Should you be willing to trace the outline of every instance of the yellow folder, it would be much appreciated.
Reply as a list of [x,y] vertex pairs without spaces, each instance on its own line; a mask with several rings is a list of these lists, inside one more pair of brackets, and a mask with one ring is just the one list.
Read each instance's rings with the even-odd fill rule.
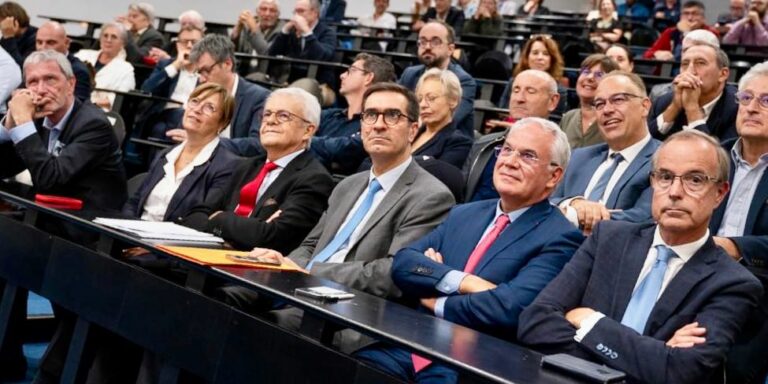
[[257,269],[265,269],[289,271],[297,271],[297,269],[291,266],[283,265],[278,266],[274,265],[249,263],[233,260],[226,255],[248,255],[249,252],[229,250],[213,249],[189,247],[159,245],[156,247],[176,256],[198,264],[212,266],[232,266],[245,267]]

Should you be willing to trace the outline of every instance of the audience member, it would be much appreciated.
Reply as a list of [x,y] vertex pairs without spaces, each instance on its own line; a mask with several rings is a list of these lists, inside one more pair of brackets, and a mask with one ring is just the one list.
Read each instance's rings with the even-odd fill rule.
[[465,20],[472,18],[475,14],[479,7],[480,0],[457,0],[456,7],[461,10],[464,14]]
[[22,66],[25,58],[36,49],[35,44],[36,27],[30,25],[30,20],[28,15],[23,7],[14,1],[6,1],[0,5],[0,32],[3,36],[0,40],[0,45],[6,52],[12,56],[19,66]]
[[683,54],[680,74],[673,80],[674,88],[654,101],[648,119],[649,127],[652,135],[661,140],[678,131],[688,129],[697,129],[717,137],[723,141],[737,136],[734,124],[738,106],[732,101],[735,99],[736,87],[726,84],[729,74],[729,61],[727,55],[721,50],[708,45],[694,45],[686,48]]
[[460,10],[451,6],[451,0],[434,0],[434,6],[429,8],[421,17],[420,19],[413,24],[412,28],[413,32],[420,32],[425,25],[431,21],[440,21],[453,28],[454,36],[460,36],[461,35],[465,20],[464,13]]
[[643,22],[643,23],[647,22],[651,15],[651,11],[648,6],[647,6],[639,0],[626,0],[623,4],[618,5],[617,9],[617,13],[620,18],[632,19],[632,21]]
[[516,16],[520,16],[531,17],[537,15],[548,15],[550,12],[548,8],[543,6],[544,0],[527,0],[517,9]]
[[347,4],[345,0],[320,0],[319,15],[321,20],[327,23],[341,23],[345,17],[346,7]]
[[316,134],[312,139],[311,151],[332,173],[345,175],[355,173],[363,160],[367,157],[360,135],[362,104],[363,95],[373,84],[383,82],[391,82],[395,80],[395,71],[392,63],[380,57],[361,52],[355,58],[348,70],[341,75],[341,84],[339,92],[346,100],[348,108],[332,108],[324,110],[321,115],[320,124]]
[[[397,20],[395,16],[387,11],[389,7],[389,0],[373,0],[374,10],[373,14],[359,17],[357,20],[359,26],[369,28],[361,28],[357,30],[360,34],[367,36],[392,37],[394,32],[397,28]],[[379,41],[379,45],[382,51],[386,51],[388,45],[388,41]]]
[[612,44],[607,50],[606,48],[605,54],[612,59],[618,64],[618,69],[627,72],[634,72],[634,58],[633,54],[629,48],[625,45],[621,44]]
[[663,21],[669,23],[676,24],[680,19],[680,2],[677,0],[656,0],[653,11],[654,15],[654,19]]
[[[707,45],[716,49],[720,49],[720,42],[717,36],[713,33],[704,29],[699,29],[687,33],[683,39],[682,44],[682,50],[684,51],[689,47],[695,45]],[[661,96],[672,91],[674,86],[673,82],[654,85],[651,89],[649,96],[652,102],[654,102]],[[680,72],[680,68],[675,67],[671,73],[676,76]]]
[[604,54],[593,54],[584,59],[581,64],[579,76],[576,85],[576,90],[580,103],[580,107],[569,111],[564,114],[560,122],[560,128],[566,133],[571,149],[589,146],[601,143],[605,141],[598,128],[597,113],[592,105],[594,100],[596,89],[605,75],[619,68],[614,60]]
[[[293,58],[328,62],[333,61],[333,57],[337,43],[335,30],[329,27],[326,22],[320,19],[320,0],[298,0],[295,5],[292,18],[284,24],[268,51],[270,56],[276,56],[281,55]],[[307,65],[291,64],[290,71],[286,72],[284,66],[279,66],[284,73],[279,74],[272,80],[279,83],[290,82],[306,76]],[[332,70],[321,68],[316,76],[319,82],[335,88],[335,77]]]
[[[553,78],[545,72],[531,69],[522,72],[514,78],[509,108],[509,119],[505,126],[527,117],[539,117],[544,119],[548,118],[557,105],[560,97],[557,91],[557,84]],[[463,167],[463,171],[467,180],[465,198],[469,201],[474,201],[498,198],[498,193],[492,183],[493,171],[497,156],[494,156],[494,148],[501,144],[504,138],[504,132],[496,132],[482,137],[475,142]]]
[[[237,155],[244,156],[253,156],[264,152],[259,143],[259,132],[263,107],[269,91],[261,86],[249,82],[239,77],[235,72],[234,45],[226,36],[209,34],[193,46],[189,56],[189,61],[195,63],[200,83],[213,82],[226,88],[235,98],[235,112],[229,126],[222,131],[223,144]],[[183,129],[173,129],[168,131],[166,135],[176,141],[183,141],[185,133]]]
[[747,5],[746,0],[730,0],[729,9],[728,13],[719,14],[715,27],[718,31],[720,36],[727,34],[732,26],[732,24],[742,19],[746,16]]
[[473,102],[476,91],[476,83],[473,77],[466,72],[460,65],[452,62],[451,57],[455,48],[455,37],[453,29],[447,24],[441,21],[432,21],[425,24],[419,33],[418,42],[418,52],[419,60],[422,64],[408,67],[403,72],[400,78],[399,83],[409,89],[415,90],[418,81],[427,69],[434,68],[451,70],[460,79],[462,90],[462,99],[453,117],[455,128],[469,137],[474,137],[473,114]]
[[[538,118],[527,118],[516,122],[506,135],[505,143],[498,149],[500,158],[494,169],[494,183],[501,194],[499,199],[466,204],[455,207],[444,222],[428,235],[397,252],[391,276],[406,298],[418,300],[421,310],[455,323],[510,340],[514,340],[520,313],[561,270],[584,239],[550,203],[547,198],[559,181],[568,162],[569,152],[567,139],[554,123]],[[455,383],[458,379],[458,372],[442,363],[429,361],[398,347],[375,344],[356,353],[357,357],[405,381]]]
[[685,131],[674,135],[661,145],[654,156],[651,177],[653,192],[652,211],[656,223],[640,224],[611,221],[599,224],[563,270],[522,313],[518,333],[519,340],[546,353],[564,352],[595,361],[625,372],[631,380],[650,383],[691,383],[706,382],[715,375],[746,318],[763,293],[759,281],[717,246],[708,230],[709,218],[728,191],[728,157],[715,139],[698,131]]
[[433,7],[433,0],[414,0],[413,6],[411,8],[411,24],[412,26],[418,23],[421,17],[426,13],[429,8]]
[[280,9],[277,0],[260,0],[256,9],[256,16],[248,10],[243,10],[240,14],[231,34],[232,40],[236,47],[236,51],[250,54],[254,54],[265,55],[282,28],[282,24],[279,19],[280,13]]
[[127,14],[116,17],[116,21],[124,25],[128,32],[128,38],[125,42],[128,60],[134,63],[142,63],[144,57],[149,56],[150,48],[164,48],[165,42],[163,35],[154,28],[153,24],[155,15],[154,7],[148,3],[143,2],[139,3],[130,3]]
[[723,37],[722,44],[734,44],[756,46],[768,46],[768,16],[765,11],[768,6],[768,0],[751,0],[749,7],[749,11],[746,17],[732,24],[730,31]]
[[82,61],[69,52],[70,40],[63,26],[57,22],[53,21],[47,21],[40,26],[36,34],[36,50],[41,51],[41,50],[52,49],[65,55],[69,61],[73,70],[76,80],[75,96],[81,101],[89,100],[91,95],[91,76],[87,67]]
[[283,88],[270,94],[265,105],[261,129],[261,142],[267,157],[257,157],[237,167],[227,187],[207,196],[199,205],[193,208],[183,224],[220,236],[237,249],[251,250],[255,247],[265,247],[286,254],[295,249],[318,221],[326,208],[327,200],[333,188],[333,182],[329,173],[307,150],[311,139],[320,120],[320,106],[315,97],[298,88]]
[[653,59],[665,61],[680,60],[682,53],[682,43],[684,35],[692,31],[699,29],[705,29],[718,36],[718,31],[714,28],[706,24],[705,5],[697,0],[690,0],[683,3],[682,8],[681,19],[677,24],[664,30],[659,37],[649,49],[645,51],[643,57],[647,59]]
[[[188,10],[181,13],[178,18],[179,28],[179,32],[189,28],[197,29],[204,32],[215,33],[206,30],[205,21],[201,14],[195,10]],[[151,60],[157,63],[163,60],[169,59],[178,55],[176,42],[179,38],[177,37],[168,42],[162,49],[155,47],[150,48],[148,55]]]
[[[203,31],[190,25],[182,28],[176,39],[176,57],[165,59],[159,62],[145,82],[141,86],[142,91],[161,97],[168,98],[185,104],[198,83],[198,78],[195,65],[189,58],[192,49],[203,37]],[[164,139],[168,130],[180,127],[185,112],[181,104],[170,102],[159,102],[153,101],[141,111],[141,123],[139,124],[150,137]],[[231,119],[227,119],[227,126]]]
[[234,112],[234,99],[225,88],[217,84],[207,83],[194,89],[184,110],[181,125],[187,133],[185,141],[178,145],[161,152],[151,166],[148,174],[139,188],[123,207],[123,213],[130,217],[151,221],[180,221],[190,213],[192,208],[201,203],[210,196],[222,194],[229,181],[238,158],[220,144],[219,133],[229,124]]
[[517,13],[518,3],[514,0],[500,0],[498,7],[498,12],[503,16],[515,16]]
[[589,235],[597,223],[604,220],[616,220],[640,223],[651,220],[651,190],[647,173],[651,170],[650,159],[661,143],[650,137],[646,122],[651,104],[642,81],[637,75],[623,72],[613,72],[605,77],[598,86],[592,103],[596,111],[598,128],[606,143],[578,149],[573,152],[571,165],[566,171],[562,182],[553,194],[552,199],[564,212],[569,221]]
[[622,31],[621,24],[615,14],[616,6],[614,0],[601,0],[599,8],[599,17],[589,22],[590,30],[590,40],[603,52],[612,44],[617,42],[622,39],[623,35]]
[[0,119],[7,112],[6,102],[11,96],[14,90],[18,88],[22,80],[21,71],[19,67],[10,55],[0,46],[0,73],[3,73],[0,77]]
[[463,34],[472,34],[488,36],[499,36],[502,34],[503,26],[503,20],[497,9],[497,0],[481,0],[479,6],[473,16],[466,19],[463,29]]
[[[102,26],[99,41],[100,50],[81,49],[74,56],[93,67],[95,71],[94,83],[96,88],[126,92],[134,89],[136,85],[133,66],[126,61],[125,43],[127,38],[127,32],[121,23],[109,23]],[[92,91],[90,101],[106,110],[111,109],[115,96],[114,92]]]

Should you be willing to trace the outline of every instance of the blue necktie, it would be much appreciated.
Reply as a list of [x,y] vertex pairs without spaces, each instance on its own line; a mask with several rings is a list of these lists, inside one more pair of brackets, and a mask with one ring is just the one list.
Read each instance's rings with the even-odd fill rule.
[[590,201],[599,201],[602,199],[609,181],[616,170],[618,166],[623,160],[623,156],[619,153],[615,153],[610,156],[614,162],[609,168],[605,170],[592,190],[587,198]]
[[382,189],[380,183],[374,178],[369,185],[367,194],[361,204],[347,223],[336,235],[332,240],[322,251],[317,254],[307,266],[306,269],[309,270],[315,262],[325,262],[345,244],[346,244],[349,238],[354,231],[360,224],[363,219],[371,208],[373,204],[375,194]]
[[664,276],[667,268],[669,258],[676,255],[671,249],[663,245],[657,245],[657,258],[652,268],[634,292],[622,319],[621,323],[637,331],[638,333],[643,334],[646,323],[660,293]]

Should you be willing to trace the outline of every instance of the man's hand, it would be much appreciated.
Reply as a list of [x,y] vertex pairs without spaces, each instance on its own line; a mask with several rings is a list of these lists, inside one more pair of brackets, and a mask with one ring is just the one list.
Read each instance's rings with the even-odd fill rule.
[[311,31],[311,29],[308,24],[307,20],[302,16],[298,15],[294,15],[291,19],[296,29],[297,34],[299,37]]
[[720,237],[716,236],[712,238],[716,244],[720,247],[732,258],[738,262],[742,257],[740,251],[733,240],[729,238],[725,237]]
[[694,25],[686,20],[681,19],[677,24],[676,27],[678,30],[684,33],[688,32],[693,29]]
[[461,294],[465,294],[478,293],[494,289],[498,286],[491,282],[471,274],[464,277],[460,283],[458,291]]
[[28,89],[21,89],[14,92],[12,97],[8,104],[8,115],[12,118],[10,122],[6,121],[7,127],[5,128],[10,129],[33,120],[36,116],[37,108],[37,103],[36,96]]
[[674,60],[674,54],[670,51],[663,50],[659,50],[659,51],[654,52],[654,59],[662,61],[670,61]]
[[[148,53],[148,56],[158,61],[163,60],[170,58],[170,56],[167,52],[162,49],[156,47],[152,47]],[[180,51],[179,46],[179,44],[177,44],[177,51]],[[182,56],[180,52],[179,56]]]
[[599,221],[606,220],[610,220],[610,212],[601,202],[594,202],[581,198],[577,198],[570,201],[570,206],[576,210],[579,224],[579,227],[583,230],[586,235],[590,234],[593,228]]
[[249,254],[249,256],[254,257],[268,261],[274,262],[278,262],[284,267],[292,267],[297,270],[301,271],[305,273],[310,273],[303,268],[299,266],[292,260],[284,256],[279,252],[271,249],[265,248],[254,248]]
[[579,307],[571,310],[566,313],[565,317],[568,322],[576,328],[578,329],[581,327],[581,323],[584,319],[590,315],[596,312],[592,309],[587,307]]
[[179,143],[184,141],[187,137],[187,135],[186,131],[182,128],[175,128],[177,129],[172,129],[166,132],[166,136],[175,142]]
[[282,210],[278,210],[270,216],[266,221],[266,223],[270,223],[279,218],[282,212]]
[[672,338],[667,341],[666,345],[671,348],[690,348],[696,345],[705,343],[706,341],[705,337],[703,337],[706,333],[706,328],[700,327],[698,322],[694,322],[684,326],[676,331]]
[[747,18],[752,26],[756,26],[761,24],[761,20],[759,15],[757,11],[752,10],[748,13]]
[[107,110],[111,109],[111,103],[109,99],[105,96],[101,97],[100,97],[93,101],[94,104],[100,107],[105,110]]
[[495,119],[490,119],[485,122],[485,133],[489,133],[497,129],[505,129],[512,126],[514,124],[512,123]]
[[20,27],[19,23],[13,16],[8,16],[1,20],[0,21],[0,29],[3,38],[12,38],[16,37],[19,33]]
[[247,28],[251,32],[256,32],[259,28],[259,23],[255,19],[252,13],[248,10],[244,10],[239,16],[238,22]]
[[434,248],[429,248],[424,252],[425,256],[438,263],[443,264],[443,258],[441,254],[433,249]]
[[[171,65],[172,65],[179,71],[188,66],[192,64],[189,60],[190,49],[188,49],[186,45],[177,44],[177,55],[175,59]],[[150,56],[152,56],[153,51],[150,52]],[[154,51],[157,48],[152,48]],[[157,61],[161,60],[159,57]],[[158,49],[160,51],[165,52]]]
[[420,301],[422,306],[423,306],[428,309],[432,312],[434,313],[435,308],[436,298],[422,298]]

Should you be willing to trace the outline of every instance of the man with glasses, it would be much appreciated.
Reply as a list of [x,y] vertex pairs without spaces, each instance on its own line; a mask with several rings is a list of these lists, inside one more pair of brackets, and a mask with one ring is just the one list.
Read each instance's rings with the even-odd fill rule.
[[638,224],[619,221],[600,222],[562,271],[521,314],[518,335],[519,340],[546,353],[566,353],[597,362],[625,372],[631,382],[656,383],[699,383],[722,380],[723,374],[718,371],[750,311],[755,308],[763,291],[759,281],[742,266],[734,262],[714,241],[708,227],[713,212],[728,193],[728,156],[717,140],[701,132],[693,130],[675,134],[662,144],[654,155],[651,177],[653,223]]
[[[335,187],[328,201],[328,209],[299,247],[287,256],[275,251],[261,248],[254,249],[253,254],[299,268],[310,273],[377,296],[396,299],[401,296],[400,290],[393,284],[390,274],[394,253],[427,233],[440,223],[454,203],[453,195],[442,183],[420,167],[411,157],[411,143],[417,132],[418,103],[413,93],[401,86],[389,82],[372,85],[364,94],[361,130],[363,144],[373,163],[371,170],[355,174],[344,179]],[[231,304],[250,311],[257,311],[262,308],[252,291],[244,288],[225,288],[226,300]],[[297,329],[302,311],[290,308],[272,312],[278,324]],[[340,344],[343,351],[352,351],[366,341],[356,332],[343,331]]]
[[391,82],[395,80],[395,73],[393,64],[385,59],[365,53],[359,53],[349,69],[340,76],[341,82],[339,92],[347,101],[348,108],[334,108],[323,110],[321,117],[321,122],[316,135],[312,141],[312,151],[316,156],[332,173],[348,175],[356,172],[360,164],[367,155],[364,149],[360,135],[362,100],[365,91],[374,84],[382,82]]
[[50,49],[54,50],[65,55],[71,64],[76,80],[75,96],[81,101],[90,100],[91,90],[91,76],[85,64],[79,59],[69,52],[70,40],[63,26],[57,22],[53,21],[47,21],[41,25],[37,31],[35,39],[36,45],[36,50],[39,51]]
[[[583,241],[583,237],[547,199],[560,180],[569,160],[570,151],[567,138],[556,124],[540,118],[524,118],[511,127],[498,151],[493,180],[501,198],[456,206],[442,224],[426,236],[398,252],[392,268],[392,278],[405,297],[420,301],[420,310],[459,324],[509,340],[514,340],[520,313],[560,271]],[[405,381],[451,383],[457,381],[457,372],[441,363],[431,362],[404,349],[377,344],[357,352],[357,357],[376,366]]]
[[719,33],[717,29],[706,24],[705,6],[701,1],[695,0],[689,0],[682,4],[680,21],[674,26],[665,29],[654,43],[642,56],[646,59],[653,59],[667,61],[680,60],[682,51],[682,42],[684,35],[691,31],[699,29],[704,29],[708,30],[719,37]]
[[257,15],[253,15],[250,10],[243,10],[240,14],[236,24],[232,31],[231,38],[236,46],[238,52],[263,55],[267,53],[272,43],[277,36],[282,27],[282,23],[279,19],[280,13],[279,5],[276,0],[260,0],[256,9]]
[[402,73],[399,83],[414,92],[419,79],[427,69],[434,68],[447,69],[456,74],[460,81],[462,89],[462,99],[453,116],[454,127],[460,132],[474,139],[473,110],[473,103],[476,90],[476,83],[473,77],[466,72],[460,65],[451,61],[452,54],[455,48],[455,33],[451,26],[442,21],[435,20],[427,23],[419,30],[418,45],[418,54],[419,60],[422,64],[408,67]]
[[237,249],[250,250],[256,247],[272,248],[282,253],[288,253],[299,246],[300,242],[318,221],[326,206],[333,184],[330,175],[308,150],[311,139],[320,120],[320,107],[316,98],[307,92],[298,88],[285,88],[274,91],[267,99],[263,113],[261,131],[261,144],[266,153],[266,158],[258,157],[250,159],[237,168],[233,174],[229,186],[219,189],[220,194],[208,197],[203,205],[193,208],[182,224],[220,236]]
[[680,72],[674,79],[672,90],[656,98],[653,103],[648,119],[649,130],[656,139],[663,140],[670,135],[681,130],[696,129],[717,137],[722,141],[737,137],[734,125],[738,106],[733,102],[737,88],[726,83],[730,73],[728,56],[720,48],[705,44],[692,44],[683,50]]
[[[233,118],[229,126],[221,133],[222,143],[236,154],[243,156],[253,156],[264,153],[259,142],[259,132],[263,107],[269,91],[261,86],[249,82],[239,77],[235,72],[234,44],[225,36],[209,34],[193,46],[189,55],[189,62],[194,63],[198,74],[200,83],[213,82],[227,88],[235,98],[235,110]],[[182,128],[167,130],[166,135],[175,141],[181,142],[187,136]]]
[[576,149],[562,182],[552,196],[552,202],[558,205],[572,223],[588,234],[600,220],[620,220],[638,223],[651,219],[651,189],[647,175],[651,168],[650,159],[661,143],[650,136],[646,123],[651,103],[647,96],[643,81],[635,74],[624,72],[613,72],[606,75],[597,87],[593,101],[599,131],[606,143]]

